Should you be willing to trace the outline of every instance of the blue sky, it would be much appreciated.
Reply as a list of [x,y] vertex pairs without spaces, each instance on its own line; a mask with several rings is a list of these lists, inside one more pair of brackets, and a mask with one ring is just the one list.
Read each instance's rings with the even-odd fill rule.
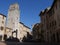
[[36,23],[39,23],[40,22],[40,18],[39,15],[40,11],[45,9],[46,8],[51,6],[53,2],[53,0],[0,0],[0,13],[1,13],[7,16],[8,12],[9,6],[14,3],[18,3],[20,7],[20,21],[22,22],[27,26],[31,28],[32,28],[32,25]]

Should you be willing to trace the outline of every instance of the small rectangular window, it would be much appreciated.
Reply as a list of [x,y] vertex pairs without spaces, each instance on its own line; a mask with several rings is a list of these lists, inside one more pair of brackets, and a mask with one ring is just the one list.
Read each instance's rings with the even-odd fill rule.
[[4,15],[3,18],[4,20]]
[[1,30],[3,30],[4,29],[1,25]]
[[56,26],[56,21],[54,21],[54,22]]
[[57,8],[57,2],[56,4],[56,10]]
[[53,8],[49,13],[49,17],[50,17],[55,13]]
[[1,22],[4,23],[4,21]]

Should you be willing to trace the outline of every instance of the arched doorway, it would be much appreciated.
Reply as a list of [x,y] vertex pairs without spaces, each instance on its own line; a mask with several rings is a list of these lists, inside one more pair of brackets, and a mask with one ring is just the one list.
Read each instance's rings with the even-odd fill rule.
[[12,37],[18,38],[17,37],[17,31],[19,30],[15,29],[17,30],[12,32]]

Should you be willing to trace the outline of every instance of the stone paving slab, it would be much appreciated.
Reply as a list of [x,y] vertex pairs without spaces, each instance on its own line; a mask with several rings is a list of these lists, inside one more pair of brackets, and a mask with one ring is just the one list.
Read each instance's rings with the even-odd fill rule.
[[35,41],[35,43],[23,42],[25,43],[15,42],[0,42],[0,45],[60,45],[60,43],[36,43]]

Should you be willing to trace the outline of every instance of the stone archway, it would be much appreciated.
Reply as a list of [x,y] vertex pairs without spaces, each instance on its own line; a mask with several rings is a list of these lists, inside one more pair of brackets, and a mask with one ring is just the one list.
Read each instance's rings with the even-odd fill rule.
[[16,39],[17,37],[17,31],[19,30],[15,29],[17,30],[12,32],[12,37],[14,37],[14,35]]

